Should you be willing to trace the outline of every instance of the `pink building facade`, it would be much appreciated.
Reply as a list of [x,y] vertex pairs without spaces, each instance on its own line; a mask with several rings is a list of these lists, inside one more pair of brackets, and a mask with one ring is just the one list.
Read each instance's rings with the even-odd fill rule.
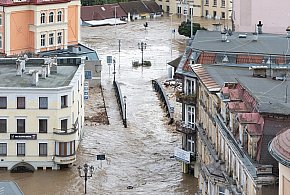
[[271,0],[235,0],[233,3],[233,20],[235,28],[235,31],[244,32],[254,32],[257,25],[260,20],[263,25],[262,29],[263,33],[286,34],[286,29],[290,24],[290,14],[289,9],[290,5],[290,1],[286,0],[282,0],[278,2]]

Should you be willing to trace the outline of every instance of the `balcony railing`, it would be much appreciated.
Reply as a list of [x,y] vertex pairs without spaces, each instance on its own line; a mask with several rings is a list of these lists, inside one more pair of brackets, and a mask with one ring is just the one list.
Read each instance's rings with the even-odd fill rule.
[[181,92],[176,92],[176,101],[181,103],[190,104],[196,104],[196,94],[190,94],[186,95],[185,93]]
[[176,130],[182,133],[188,134],[192,134],[196,133],[196,131],[195,124],[187,124],[183,121],[177,121],[176,124]]
[[54,134],[61,135],[68,135],[73,134],[77,132],[78,128],[63,129],[58,129],[54,128],[53,131]]

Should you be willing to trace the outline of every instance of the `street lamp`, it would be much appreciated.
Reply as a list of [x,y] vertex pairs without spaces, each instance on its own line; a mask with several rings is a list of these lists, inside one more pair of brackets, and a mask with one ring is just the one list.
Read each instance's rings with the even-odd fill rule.
[[116,72],[115,69],[116,61],[114,57],[113,61],[114,71],[113,72],[114,76],[114,80],[113,80],[115,83],[115,76]]
[[143,58],[143,53],[146,48],[147,44],[143,42],[139,43],[138,44],[138,49],[140,49],[142,53],[142,68],[144,63]]
[[125,96],[123,97],[124,103],[124,127],[127,128],[127,123],[126,110],[126,101],[127,97]]
[[[80,165],[78,168],[79,175],[80,177],[85,179],[85,195],[86,193],[86,183],[88,178],[92,177],[92,174],[94,170],[94,167],[93,166],[89,166],[89,165],[85,163],[82,168]],[[84,174],[83,176],[82,174],[82,170]]]

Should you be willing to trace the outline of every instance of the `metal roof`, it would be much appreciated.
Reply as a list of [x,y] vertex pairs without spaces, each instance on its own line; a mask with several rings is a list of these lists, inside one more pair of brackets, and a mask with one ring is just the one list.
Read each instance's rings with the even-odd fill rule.
[[0,181],[0,195],[24,195],[24,194],[20,189],[16,182],[12,181]]

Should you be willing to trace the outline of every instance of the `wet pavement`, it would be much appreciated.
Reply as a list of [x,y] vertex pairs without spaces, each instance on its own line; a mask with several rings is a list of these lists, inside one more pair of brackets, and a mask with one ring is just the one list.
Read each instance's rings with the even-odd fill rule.
[[[175,130],[174,125],[167,125],[168,119],[151,85],[151,80],[156,79],[163,81],[167,78],[168,68],[167,63],[183,53],[186,43],[186,38],[177,34],[177,27],[184,18],[180,18],[175,15],[171,18],[166,16],[161,18],[135,21],[125,25],[116,26],[82,27],[81,31],[83,43],[96,50],[103,63],[102,78],[102,85],[109,125],[96,123],[86,122],[84,137],[77,154],[78,160],[71,168],[58,171],[36,171],[32,173],[18,173],[0,172],[0,180],[15,180],[25,194],[82,194],[84,190],[84,180],[78,176],[77,166],[86,163],[95,167],[95,171],[92,177],[87,181],[87,194],[190,194],[194,194],[197,189],[197,181],[192,175],[182,174],[180,163],[173,158],[174,147],[180,147],[182,137]],[[127,95],[127,110],[128,128],[123,127],[112,85],[113,77],[113,67],[106,64],[106,55],[113,55],[116,59],[116,79],[120,84],[123,95]],[[144,52],[144,59],[152,62],[152,67],[144,67],[132,68],[132,61],[141,61],[141,50],[137,48],[139,42],[146,42],[147,46]],[[100,101],[99,92],[91,92],[88,104]],[[106,154],[107,161],[96,161],[96,154]],[[171,103],[176,107],[176,113],[179,107],[170,93]],[[121,49],[118,53],[118,40],[121,40]],[[147,20],[148,26],[146,30],[143,25]],[[207,24],[212,25],[212,21],[204,20]],[[176,34],[172,33],[171,29],[176,29]],[[93,114],[94,109],[90,109],[92,113],[87,113],[87,115]],[[128,189],[129,185],[133,189]]]

